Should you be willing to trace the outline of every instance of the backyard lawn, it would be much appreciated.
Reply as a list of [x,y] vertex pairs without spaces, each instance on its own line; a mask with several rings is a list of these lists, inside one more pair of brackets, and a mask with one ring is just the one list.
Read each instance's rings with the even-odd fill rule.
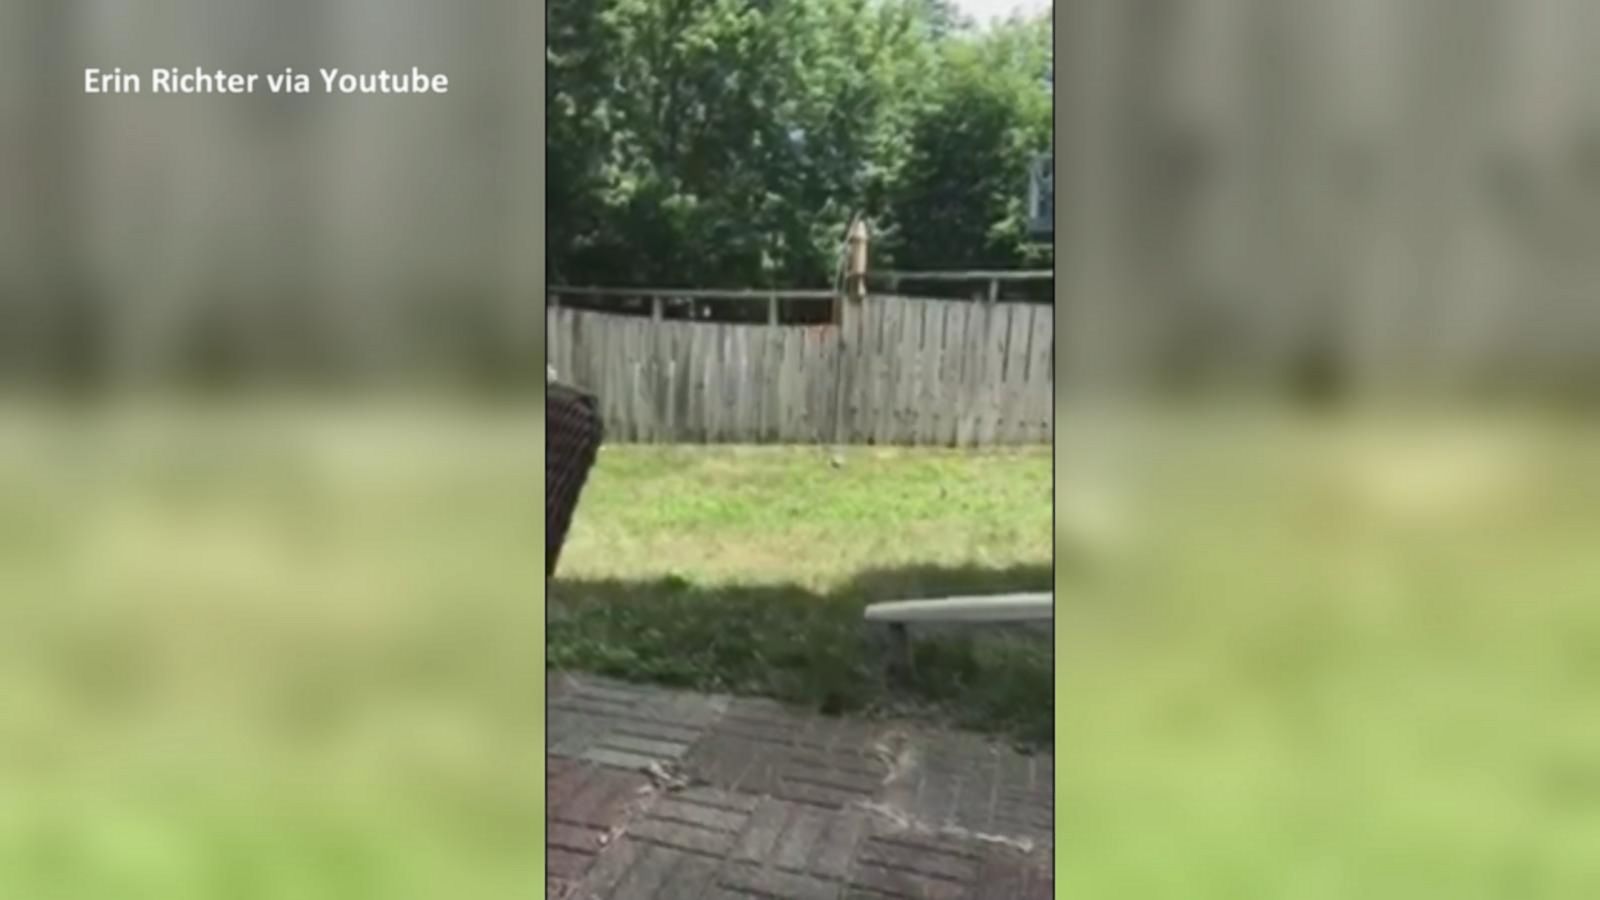
[[[863,602],[925,594],[1043,587],[1051,581],[1051,458],[1044,450],[993,454],[876,450],[607,448],[586,494],[549,605],[551,663],[782,696],[828,708],[931,712],[1014,737],[1047,741],[1055,702],[1059,888],[1081,898],[1530,899],[1600,897],[1600,429],[1537,420],[1361,423],[1192,418],[1117,429],[1075,420],[1075,434],[1110,436],[1100,448],[1064,447],[1055,480],[1061,536],[1054,663],[1037,640],[925,647],[917,691],[889,694],[872,679],[857,620]],[[523,897],[539,877],[542,807],[537,427],[528,416],[426,411],[239,416],[235,425],[144,417],[98,427],[7,409],[0,443],[0,896],[26,898],[344,898]]]
[[1132,434],[1114,469],[1125,476],[1124,542],[1091,577],[1077,579],[1058,594],[1058,889],[1066,896],[1152,900],[1414,900],[1573,899],[1600,896],[1600,446],[1595,428],[1528,419],[1412,419],[1344,424],[1278,421],[1181,422]]
[[549,597],[548,661],[551,665],[708,690],[763,694],[840,712],[943,712],[955,721],[1038,743],[1050,740],[1051,670],[1049,636],[1002,634],[976,642],[945,638],[919,645],[914,691],[887,691],[875,651],[866,641],[860,612],[867,602],[966,593],[1049,589],[1051,582],[1051,456],[1046,448],[977,454],[934,450],[616,446],[604,448],[582,500]]
[[21,900],[279,900],[435,900],[442,897],[526,898],[540,882],[543,790],[537,455],[541,437],[536,417],[408,408],[381,413],[348,407],[316,411],[236,410],[233,416],[140,414],[89,423],[50,410],[6,408],[0,415],[0,895]]
[[[1083,446],[1062,447],[1056,477],[1060,534],[1053,692],[1040,684],[1052,661],[1032,648],[931,647],[917,701],[994,732],[1037,737],[1042,691],[1055,703],[1058,885],[1064,896],[1177,900],[1589,898],[1600,895],[1600,428],[1532,418],[1396,418],[1341,422],[1238,414],[1103,423],[1074,419]],[[550,601],[550,661],[673,683],[725,685],[849,709],[908,700],[880,693],[858,651],[860,604],[902,596],[1037,587],[1049,571],[1049,462],[1041,453],[990,454],[852,449],[837,466],[826,451],[611,447],[601,456]]]

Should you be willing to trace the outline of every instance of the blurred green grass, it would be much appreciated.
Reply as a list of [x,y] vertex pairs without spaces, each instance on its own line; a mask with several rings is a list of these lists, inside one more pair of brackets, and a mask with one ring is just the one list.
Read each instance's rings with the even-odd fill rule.
[[[542,626],[536,583],[538,429],[533,417],[432,411],[239,412],[230,418],[138,415],[93,422],[8,408],[0,433],[0,898],[530,897],[541,873]],[[1589,898],[1600,888],[1600,429],[1567,422],[1516,420],[1330,422],[1195,418],[1130,427],[1092,467],[1066,449],[1058,460],[1057,879],[1063,894],[1109,898]],[[1037,478],[963,473],[959,460],[932,458],[884,485],[894,451],[848,453],[842,469],[812,450],[797,491],[778,479],[739,479],[714,453],[701,471],[666,457],[635,460],[658,496],[596,479],[580,510],[562,579],[606,593],[608,581],[720,597],[753,614],[759,585],[777,578],[793,596],[866,598],[982,588],[998,572],[1025,572],[1047,557],[1048,512],[1031,503]],[[722,476],[724,501],[669,499]],[[1116,431],[1073,419],[1077,432]]]
[[440,409],[236,408],[206,411],[149,409],[83,416],[40,407],[7,410],[0,433],[0,875],[0,898],[407,898],[532,896],[542,873],[542,615],[538,586],[538,416]]
[[1070,523],[1073,479],[1114,470],[1120,529],[1087,578],[1064,573],[1058,584],[1057,680],[1058,890],[1069,896],[1155,900],[1370,898],[1376,900],[1600,897],[1600,524],[1600,432],[1585,424],[1534,419],[1432,416],[1334,421],[1276,419],[1170,420],[1133,426],[1105,469],[1060,465],[1062,521]]

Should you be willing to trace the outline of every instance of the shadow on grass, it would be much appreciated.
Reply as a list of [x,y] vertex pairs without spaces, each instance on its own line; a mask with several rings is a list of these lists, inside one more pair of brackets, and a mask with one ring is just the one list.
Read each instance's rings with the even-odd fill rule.
[[771,697],[809,706],[828,714],[921,715],[1012,738],[1023,745],[1047,745],[1052,741],[1053,663],[1049,635],[980,629],[971,633],[915,639],[916,675],[906,684],[892,685],[884,679],[881,655],[861,617],[868,602],[1052,590],[1053,574],[1049,565],[1003,568],[921,566],[864,572],[834,592],[820,593],[792,584],[702,586],[677,576],[647,581],[555,579],[548,588],[547,662],[551,669],[584,671],[689,689]]

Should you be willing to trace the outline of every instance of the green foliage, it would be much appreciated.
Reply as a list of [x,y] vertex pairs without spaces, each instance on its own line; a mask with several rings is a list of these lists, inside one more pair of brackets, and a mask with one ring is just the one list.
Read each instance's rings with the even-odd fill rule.
[[1050,31],[1036,22],[1011,22],[979,35],[962,35],[944,42],[940,56],[941,76],[910,124],[907,158],[897,180],[891,206],[898,228],[888,249],[908,269],[951,267],[993,268],[1048,261],[1048,249],[1031,245],[1026,232],[1026,186],[1031,157],[1050,143],[1052,116],[1050,95],[1041,85],[1040,74],[1049,69]]
[[[548,67],[548,237],[552,278],[569,282],[715,286],[827,284],[836,273],[843,234],[852,214],[867,213],[883,238],[877,264],[946,265],[969,259],[1004,265],[1027,262],[1020,226],[1027,158],[1049,145],[1049,95],[1041,79],[1049,51],[1049,21],[1013,22],[983,32],[962,27],[947,5],[926,0],[556,0],[550,4]],[[946,229],[949,236],[925,247],[926,234]]]

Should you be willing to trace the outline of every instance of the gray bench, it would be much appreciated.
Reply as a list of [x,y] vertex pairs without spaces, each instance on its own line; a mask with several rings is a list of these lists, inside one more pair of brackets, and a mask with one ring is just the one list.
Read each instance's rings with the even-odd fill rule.
[[908,630],[913,626],[946,629],[954,628],[963,630],[988,626],[1038,626],[1053,621],[1053,593],[1045,592],[944,598],[936,599],[887,602],[869,605],[863,614],[868,626],[878,631],[887,644],[887,660],[890,670],[908,674],[914,669]]

